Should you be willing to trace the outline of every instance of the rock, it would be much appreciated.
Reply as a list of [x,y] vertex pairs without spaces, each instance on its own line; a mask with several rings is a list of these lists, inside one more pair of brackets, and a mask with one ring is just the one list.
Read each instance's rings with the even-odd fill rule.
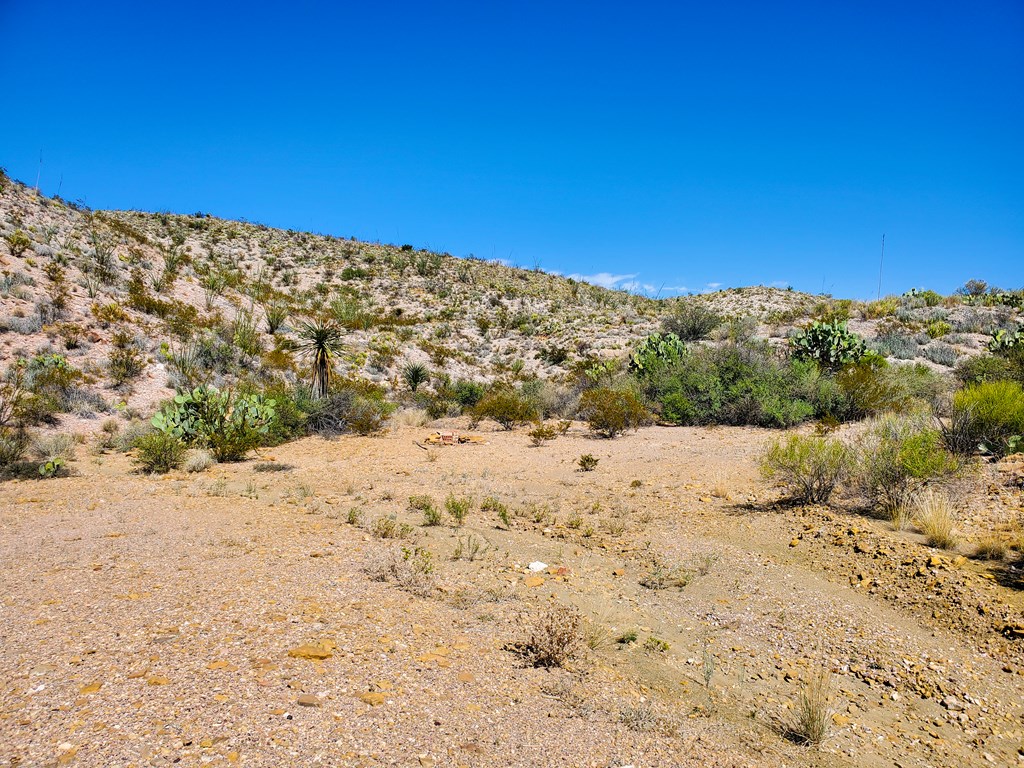
[[839,713],[835,713],[832,718],[834,724],[841,727],[846,725],[850,723],[851,719],[848,717]]
[[288,651],[288,656],[296,658],[312,660],[322,660],[330,658],[334,655],[331,650],[321,645],[304,644]]
[[538,587],[544,584],[545,581],[543,577],[537,576],[533,576],[531,577],[527,577],[524,581],[525,587]]
[[948,711],[957,712],[964,710],[964,705],[955,697],[950,695],[944,698],[941,703]]
[[366,692],[359,694],[358,698],[365,703],[373,707],[379,706],[385,704],[385,694],[378,692]]
[[799,544],[799,540],[798,538],[794,538],[789,542],[789,547],[795,547]]
[[533,561],[528,566],[528,570],[532,572],[537,573],[545,570],[548,566],[547,564],[540,561]]
[[319,698],[311,694],[302,694],[297,698],[297,702],[300,706],[307,707],[321,707],[322,703]]
[[157,686],[166,685],[170,682],[168,678],[160,675],[156,675],[151,677],[147,680],[147,684],[151,686]]

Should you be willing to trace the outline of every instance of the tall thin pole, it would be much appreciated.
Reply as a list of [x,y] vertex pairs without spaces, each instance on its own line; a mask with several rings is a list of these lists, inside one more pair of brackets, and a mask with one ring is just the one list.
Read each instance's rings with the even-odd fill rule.
[[884,252],[885,234],[883,233],[881,240],[881,251],[879,269],[879,273],[878,288],[877,292],[876,299],[880,299],[881,286],[882,282],[882,269],[884,258]]
[[42,154],[42,150],[40,150],[39,160],[39,164],[37,172],[37,178],[35,186],[35,193],[38,198],[39,192],[39,184],[41,173],[41,168],[43,160]]

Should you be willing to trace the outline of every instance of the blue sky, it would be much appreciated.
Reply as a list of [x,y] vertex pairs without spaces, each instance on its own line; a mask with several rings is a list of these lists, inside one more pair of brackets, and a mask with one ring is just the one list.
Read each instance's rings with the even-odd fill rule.
[[654,294],[771,283],[859,298],[875,296],[880,240],[886,234],[883,294],[924,286],[947,292],[975,277],[1012,289],[1024,286],[1024,8],[1022,2],[629,3],[151,3],[0,0],[0,82],[6,108],[0,127],[0,163],[12,176],[34,184],[42,151],[41,190],[97,207],[206,212],[281,226],[501,259]]

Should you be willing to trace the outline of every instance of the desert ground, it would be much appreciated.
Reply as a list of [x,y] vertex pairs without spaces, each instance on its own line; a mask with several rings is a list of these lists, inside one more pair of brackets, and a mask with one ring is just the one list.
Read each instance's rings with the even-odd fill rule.
[[[462,421],[393,428],[379,437],[305,438],[205,472],[146,476],[134,471],[130,456],[80,449],[70,477],[0,484],[0,764],[12,766],[705,766],[951,766],[1024,764],[1022,596],[1016,570],[927,547],[920,536],[864,514],[852,494],[838,494],[831,506],[789,506],[757,473],[757,455],[771,433],[753,428],[645,428],[610,441],[595,439],[578,423],[551,443],[534,448],[524,430],[472,432],[486,442],[437,446],[424,442],[434,429],[468,430]],[[1020,473],[1012,461],[982,466],[960,522],[966,539],[1009,521],[1021,508]],[[561,666],[535,666],[528,654],[539,623],[553,605],[578,609],[580,649]],[[827,685],[828,736],[819,748],[786,738],[809,682]],[[450,494],[474,500],[462,526],[444,512],[439,525],[426,525],[409,497],[430,495],[440,511]],[[588,452],[599,460],[593,471],[579,471],[577,459]]]

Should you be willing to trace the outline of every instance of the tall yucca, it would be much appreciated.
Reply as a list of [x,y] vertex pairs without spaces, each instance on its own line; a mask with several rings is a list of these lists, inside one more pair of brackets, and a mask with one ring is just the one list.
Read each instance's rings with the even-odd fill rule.
[[314,399],[325,398],[329,390],[331,371],[331,356],[341,350],[342,330],[332,322],[320,319],[313,322],[303,322],[298,329],[299,346],[303,353],[312,358],[312,377],[311,394]]

